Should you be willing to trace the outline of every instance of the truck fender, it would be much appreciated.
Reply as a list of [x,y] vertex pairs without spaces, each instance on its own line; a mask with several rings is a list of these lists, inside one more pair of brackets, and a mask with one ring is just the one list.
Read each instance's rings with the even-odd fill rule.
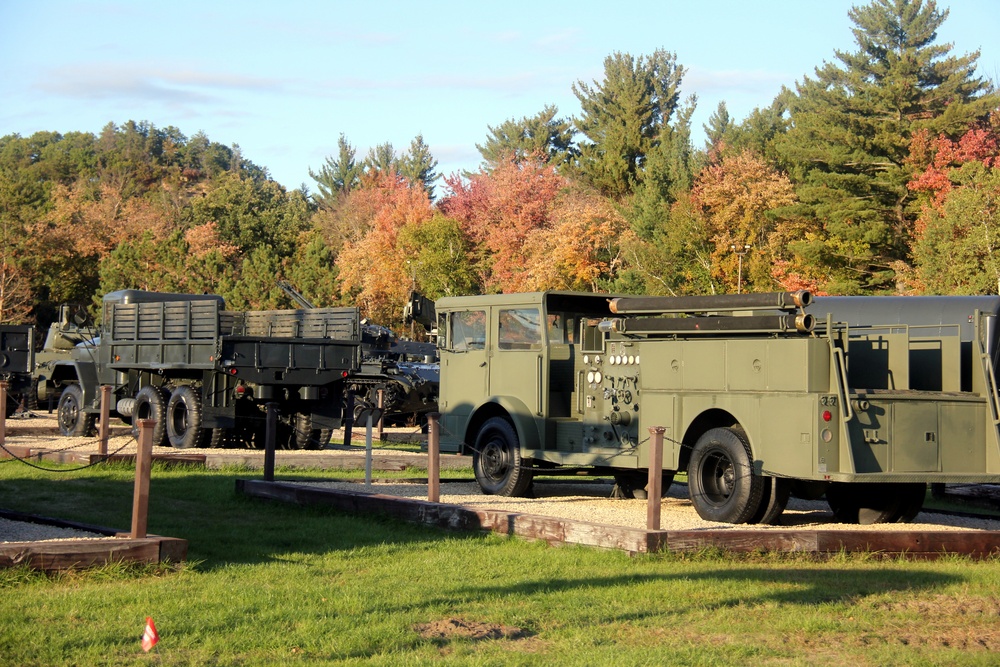
[[477,408],[468,422],[469,426],[465,438],[465,442],[470,444],[475,442],[476,433],[481,425],[491,417],[501,415],[508,417],[514,425],[522,450],[540,450],[540,445],[535,418],[527,406],[517,398],[509,396],[492,396]]
[[68,384],[76,381],[79,385],[83,394],[82,400],[83,406],[88,408],[95,405],[99,395],[99,383],[95,364],[75,361],[57,362],[53,367],[52,374],[52,380],[57,384]]

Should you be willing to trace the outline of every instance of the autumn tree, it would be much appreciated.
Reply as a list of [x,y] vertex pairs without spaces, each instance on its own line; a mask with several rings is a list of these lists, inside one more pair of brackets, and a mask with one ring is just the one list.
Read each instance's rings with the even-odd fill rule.
[[578,81],[571,88],[581,104],[581,115],[573,120],[575,129],[585,137],[579,144],[578,172],[580,176],[608,197],[617,198],[630,194],[641,179],[646,157],[660,140],[663,128],[667,126],[679,102],[680,86],[685,70],[677,64],[675,54],[659,49],[651,55],[636,57],[618,51],[604,60],[604,80],[590,84]]
[[345,243],[337,258],[342,296],[358,304],[369,318],[386,325],[398,321],[405,298],[411,286],[411,280],[405,260],[400,254],[399,237],[401,230],[409,226],[419,226],[431,218],[432,213],[429,198],[423,187],[415,186],[392,170],[386,171],[376,170],[362,177],[361,185],[350,194],[350,200],[357,203],[360,209],[371,212],[365,232]]
[[748,151],[733,155],[724,156],[718,165],[710,166],[701,173],[691,194],[704,213],[710,237],[715,246],[712,256],[713,277],[730,291],[736,291],[737,285],[741,281],[747,291],[768,291],[773,288],[772,267],[777,258],[767,240],[775,227],[773,216],[774,210],[791,205],[794,201],[793,188],[788,178],[776,172],[759,157]]
[[918,170],[908,187],[918,195],[922,208],[913,230],[912,247],[915,272],[907,287],[936,294],[1000,294],[1000,114],[993,113],[990,123],[979,123],[955,141],[943,134],[933,137],[926,131],[918,132],[912,143],[910,161]]
[[429,220],[420,224],[407,225],[400,230],[398,241],[399,257],[405,257],[406,268],[411,285],[424,296],[435,299],[446,296],[468,295],[480,293],[481,289],[472,259],[471,246],[458,221],[438,213]]
[[451,192],[438,203],[443,214],[458,220],[472,244],[475,260],[480,276],[479,282],[487,292],[512,292],[522,290],[526,279],[523,270],[528,260],[527,240],[531,232],[550,224],[555,197],[566,182],[549,164],[534,160],[517,160],[510,156],[489,172],[480,171],[466,180],[457,175],[444,179]]
[[906,185],[912,174],[906,162],[911,137],[920,129],[955,137],[999,102],[988,83],[974,73],[979,52],[959,56],[951,55],[952,44],[937,44],[937,31],[949,14],[939,10],[934,0],[873,0],[870,4],[852,8],[849,13],[858,49],[853,52],[835,51],[839,64],[826,63],[796,86],[796,95],[789,97],[790,128],[778,147],[797,186],[801,216],[813,218],[813,241],[822,246],[809,251],[824,262],[831,275],[829,289],[842,293],[895,289],[895,262],[907,262],[907,235],[917,211]]

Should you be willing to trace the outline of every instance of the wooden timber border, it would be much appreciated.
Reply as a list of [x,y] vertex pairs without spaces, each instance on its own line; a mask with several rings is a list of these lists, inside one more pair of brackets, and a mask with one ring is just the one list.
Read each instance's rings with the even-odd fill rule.
[[[363,447],[351,446],[334,449],[278,451],[276,463],[279,467],[357,470],[365,467],[365,452]],[[226,466],[263,467],[264,450],[241,450],[201,452],[194,451],[154,453],[151,460],[163,464],[200,466],[210,468],[220,468]],[[31,461],[43,461],[83,465],[98,463],[103,460],[134,462],[135,454],[117,454],[104,456],[88,451],[64,450],[19,446],[6,443],[5,448],[19,458]],[[374,470],[402,471],[411,468],[427,469],[427,453],[388,452],[383,450],[373,454],[372,465]],[[471,467],[471,458],[452,454],[441,455],[441,469],[467,469]],[[12,457],[5,451],[0,449],[0,459]]]
[[113,562],[131,562],[149,564],[168,562],[178,563],[186,559],[188,546],[187,540],[172,537],[152,536],[137,539],[112,529],[0,509],[0,517],[12,520],[43,524],[91,532],[104,537],[16,542],[0,542],[0,567],[11,567],[25,565],[31,568],[50,572],[91,567]]
[[649,530],[545,516],[469,507],[372,493],[329,489],[299,484],[242,479],[236,481],[237,491],[252,497],[304,505],[321,505],[349,513],[383,515],[410,522],[454,530],[486,531],[556,544],[566,543],[622,550],[632,554],[664,551],[691,552],[714,548],[732,552],[752,552],[765,551],[811,553],[819,556],[856,552],[921,559],[931,559],[950,554],[962,554],[980,558],[1000,554],[1000,531],[907,531],[796,529]]

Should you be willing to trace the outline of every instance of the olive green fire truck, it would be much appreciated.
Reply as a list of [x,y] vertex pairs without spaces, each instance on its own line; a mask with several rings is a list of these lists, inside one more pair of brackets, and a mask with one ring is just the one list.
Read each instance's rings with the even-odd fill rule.
[[703,519],[731,523],[777,523],[790,495],[826,499],[838,520],[855,523],[910,522],[922,506],[928,483],[1000,483],[1000,404],[995,377],[1000,297],[902,297],[814,298],[807,292],[685,297],[619,296],[564,292],[445,297],[436,303],[441,359],[441,450],[471,454],[477,481],[486,494],[527,495],[535,475],[582,473],[613,476],[624,493],[644,488],[648,476],[650,427],[664,428],[664,489],[676,473],[686,471],[691,501]]

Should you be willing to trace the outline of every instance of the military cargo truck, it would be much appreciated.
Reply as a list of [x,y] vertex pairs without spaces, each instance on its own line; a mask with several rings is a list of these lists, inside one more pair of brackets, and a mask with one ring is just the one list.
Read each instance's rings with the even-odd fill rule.
[[109,384],[113,389],[111,412],[128,424],[143,419],[155,419],[154,444],[168,444],[177,448],[221,444],[225,439],[259,447],[263,437],[265,404],[275,402],[279,409],[279,447],[318,448],[328,443],[331,430],[340,426],[345,382],[360,366],[359,312],[352,308],[275,311],[227,312],[222,297],[123,290],[105,295],[99,338],[77,344],[70,360],[55,362],[50,381],[61,389],[58,410],[59,430],[65,435],[90,435],[100,408],[100,386]]
[[813,299],[808,292],[692,297],[637,297],[557,292],[443,298],[436,303],[441,359],[441,450],[471,454],[476,477],[484,493],[527,495],[535,475],[586,472],[613,476],[626,493],[643,488],[648,475],[650,427],[664,427],[664,486],[677,472],[686,472],[692,504],[704,519],[733,523],[775,523],[791,494],[826,499],[839,521],[857,523],[910,521],[921,508],[929,482],[1000,483],[1000,404],[994,370],[997,363],[1000,298],[956,301],[951,297],[930,297],[901,304],[871,296],[862,301]]

